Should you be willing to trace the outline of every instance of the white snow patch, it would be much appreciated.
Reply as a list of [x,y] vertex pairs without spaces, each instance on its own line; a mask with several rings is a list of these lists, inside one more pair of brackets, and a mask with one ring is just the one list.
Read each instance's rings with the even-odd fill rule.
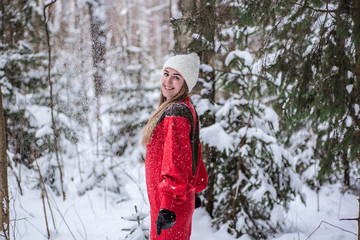
[[253,61],[253,57],[249,52],[245,51],[236,50],[231,52],[227,55],[227,56],[225,60],[225,65],[228,66],[232,60],[236,58],[236,57],[244,59],[246,67],[247,66],[251,66],[251,65]]
[[213,70],[213,68],[209,65],[205,64],[201,64],[200,67],[200,69],[204,72],[212,72]]
[[230,150],[233,143],[233,139],[230,135],[226,133],[219,123],[216,123],[212,125],[201,129],[200,137],[203,143],[209,144],[209,146],[212,146],[217,148],[221,151],[225,150],[228,155]]
[[346,88],[347,92],[350,94],[352,92],[353,88],[353,84],[349,84],[351,85],[347,85]]
[[276,190],[270,185],[265,182],[262,182],[261,187],[255,191],[253,192],[252,197],[256,201],[260,202],[262,198],[265,194],[267,192],[269,192],[272,196],[272,198],[276,199]]
[[355,115],[358,115],[360,110],[360,108],[358,104],[354,104]]
[[274,110],[268,107],[266,107],[264,113],[265,115],[265,119],[271,122],[275,132],[279,131],[279,121],[278,116]]
[[349,116],[347,116],[345,122],[346,126],[349,127],[352,125],[353,121],[351,117]]

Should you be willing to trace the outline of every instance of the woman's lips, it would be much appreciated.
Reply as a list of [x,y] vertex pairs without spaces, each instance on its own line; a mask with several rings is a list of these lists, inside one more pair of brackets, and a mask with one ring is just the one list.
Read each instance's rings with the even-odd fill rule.
[[169,91],[174,89],[175,88],[171,88],[165,85],[164,84],[164,89]]

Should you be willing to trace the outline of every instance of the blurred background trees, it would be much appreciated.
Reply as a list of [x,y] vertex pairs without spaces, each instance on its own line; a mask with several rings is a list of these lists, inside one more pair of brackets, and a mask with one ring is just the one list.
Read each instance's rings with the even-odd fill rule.
[[[52,92],[47,79],[46,67],[49,63],[42,1],[5,1],[0,2],[1,20],[1,42],[0,83],[5,120],[6,138],[9,171],[15,176],[20,190],[27,173],[37,173],[34,161],[38,160],[46,182],[56,194],[68,191],[72,182],[76,183],[79,196],[94,188],[102,189],[106,197],[110,194],[126,199],[123,183],[127,164],[134,166],[144,160],[145,151],[140,144],[141,129],[156,106],[162,65],[170,54],[195,52],[200,56],[201,62],[199,81],[191,97],[200,117],[202,128],[203,158],[209,174],[209,185],[201,197],[215,227],[227,226],[229,232],[238,237],[247,234],[256,239],[265,238],[281,230],[284,225],[284,216],[291,200],[301,195],[301,185],[305,183],[317,190],[322,184],[341,182],[345,189],[356,190],[356,180],[359,176],[360,130],[360,0],[319,1],[315,0],[285,1],[161,0],[81,0],[58,1],[46,9],[50,34]],[[51,128],[51,102],[52,102],[58,142],[54,143],[54,133]],[[64,190],[60,185],[60,168],[63,172]],[[38,179],[33,187],[41,187]],[[60,154],[57,161],[56,146]]]

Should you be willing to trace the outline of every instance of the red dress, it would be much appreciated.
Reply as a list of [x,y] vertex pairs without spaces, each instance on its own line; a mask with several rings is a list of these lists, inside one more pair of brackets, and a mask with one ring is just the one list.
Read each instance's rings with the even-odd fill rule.
[[[182,102],[172,104],[164,113],[160,119],[147,146],[145,165],[146,179],[147,188],[150,205],[151,221],[150,240],[190,240],[192,216],[194,211],[195,199],[195,194],[206,188],[208,177],[201,156],[201,145],[198,136],[198,128],[196,128],[197,119],[196,112],[190,101],[190,97],[186,97]],[[160,209],[166,209],[175,212],[176,216],[176,220],[174,225],[171,229],[162,230],[159,237],[156,233],[156,220]]]

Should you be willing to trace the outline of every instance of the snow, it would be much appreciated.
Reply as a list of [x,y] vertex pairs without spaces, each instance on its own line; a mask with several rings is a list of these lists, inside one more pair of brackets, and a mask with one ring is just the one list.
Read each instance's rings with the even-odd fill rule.
[[264,119],[267,120],[272,123],[273,128],[275,132],[279,131],[279,120],[278,116],[274,110],[270,108],[265,108],[265,111],[264,115],[265,113]]
[[245,136],[245,135],[249,138],[255,137],[253,138],[259,139],[265,142],[266,143],[275,143],[276,141],[277,140],[273,137],[266,134],[262,129],[258,128],[250,128],[244,127],[239,130],[239,132],[241,136]]
[[44,127],[42,126],[47,127],[44,125],[51,126],[51,112],[50,108],[36,105],[29,105],[28,108],[29,112],[31,112],[34,120],[33,123],[35,126]]
[[[289,212],[286,219],[289,222],[287,231],[292,232],[294,237],[298,235],[294,233],[300,233],[300,239],[306,239],[305,236],[309,236],[321,223],[320,227],[309,239],[319,240],[332,239],[342,239],[353,240],[358,239],[356,235],[344,231],[335,227],[339,227],[351,232],[356,233],[357,231],[357,223],[353,221],[340,221],[341,218],[348,218],[357,217],[358,207],[356,196],[346,193],[343,196],[340,191],[340,185],[328,185],[321,188],[319,195],[319,211],[317,211],[317,198],[316,193],[307,187],[304,190],[307,196],[306,205],[302,204],[300,199],[298,196],[295,201],[291,203]],[[323,220],[333,225],[321,224]],[[274,240],[287,239],[283,237],[278,238],[274,238]]]
[[349,116],[347,116],[345,122],[346,126],[349,127],[352,125],[353,121],[351,117]]
[[259,201],[260,202],[262,197],[264,196],[266,192],[269,192],[275,199],[276,197],[276,191],[273,187],[268,184],[264,182],[263,181],[260,188],[253,192],[252,197],[255,201]]
[[354,104],[355,115],[358,115],[360,110],[360,108],[358,104]]
[[[77,132],[78,144],[60,137],[60,159],[63,163],[64,182],[66,194],[66,201],[56,189],[61,189],[55,157],[51,155],[39,156],[38,161],[43,174],[55,168],[55,186],[51,188],[49,179],[46,185],[47,194],[44,207],[36,164],[28,168],[20,164],[14,164],[13,169],[9,167],[10,231],[13,239],[32,240],[47,239],[47,220],[51,238],[55,240],[84,239],[99,239],[114,240],[123,239],[144,240],[144,234],[148,234],[150,222],[143,158],[146,150],[140,146],[140,132],[135,137],[135,143],[130,143],[127,135],[113,144],[132,144],[137,145],[120,156],[105,156],[114,154],[104,146],[96,146],[94,139],[98,137],[94,111],[95,105],[93,100],[92,79],[91,45],[89,39],[66,38],[63,44],[72,44],[83,51],[73,55],[54,47],[54,54],[59,57],[54,63],[54,74],[66,72],[70,70],[58,66],[74,63],[73,72],[59,79],[66,82],[69,78],[73,85],[66,86],[71,90],[68,94],[85,94],[90,101],[80,103],[89,108],[88,130],[78,126],[76,120],[70,121],[68,116],[57,111],[55,117],[63,126]],[[237,132],[228,134],[224,118],[230,115],[234,118],[244,114],[244,119],[251,119],[242,109],[242,105],[251,105],[247,99],[241,98],[217,105],[194,94],[192,98],[199,115],[210,112],[220,119],[217,123],[201,129],[200,135],[202,143],[215,147],[229,156],[233,149],[242,138],[259,140],[257,149],[262,147],[261,142],[270,150],[276,163],[280,166],[283,158],[288,159],[293,169],[298,161],[316,161],[302,175],[303,180],[293,171],[289,172],[292,190],[300,192],[304,204],[298,195],[289,205],[287,211],[281,206],[275,204],[271,214],[270,222],[285,221],[285,227],[281,233],[268,238],[273,240],[304,239],[314,239],[318,240],[339,239],[356,240],[357,221],[340,221],[341,218],[356,218],[358,213],[358,203],[356,195],[344,190],[340,184],[322,186],[318,195],[304,183],[304,180],[315,179],[319,168],[313,149],[317,140],[313,133],[310,139],[305,135],[310,133],[306,131],[293,137],[292,152],[300,151],[295,158],[279,143],[274,132],[279,131],[279,117],[271,108],[259,103],[260,113],[252,118],[249,126],[245,126]],[[136,89],[140,86],[128,80],[127,75],[146,71],[142,66],[148,61],[150,72],[144,74],[152,82],[159,81],[161,70],[155,69],[151,59],[140,65],[135,62],[125,63],[119,60],[106,64],[117,67],[109,68],[109,87],[113,87],[121,95],[126,93],[126,89]],[[191,240],[250,240],[248,235],[237,238],[228,233],[226,223],[216,230],[212,225],[212,220],[203,206],[194,212]],[[139,98],[155,106],[159,92],[152,92],[147,97],[141,96],[130,99],[124,104],[119,102],[114,98],[103,100],[101,109],[123,112],[111,115],[103,110],[101,136],[114,129],[114,135],[118,133],[114,122],[127,120],[124,110],[139,103]],[[32,126],[37,127],[36,138],[52,134],[50,108],[32,104],[31,99],[19,97],[18,102],[27,106],[26,113],[30,120]],[[247,51],[236,50],[226,54],[225,65],[229,66],[232,60],[240,58],[243,65],[241,70],[245,75],[249,71],[259,74],[261,61],[254,63],[254,57]],[[251,197],[259,202],[265,194],[269,194],[276,200],[276,190],[264,176],[261,180],[252,178],[248,181],[260,183],[260,188],[253,188]],[[171,7],[172,17],[177,18],[183,17],[176,4],[163,3],[146,10],[145,14],[151,14],[165,7]],[[25,56],[15,53],[8,56],[1,54],[0,64],[3,67],[7,60],[19,60]],[[127,44],[126,50],[133,54],[146,53],[145,49]],[[95,7],[95,16],[101,20],[107,19],[106,9]],[[122,47],[106,53],[122,58],[128,57]],[[146,109],[136,112],[136,123],[148,119]],[[236,153],[246,155],[251,149],[247,141]],[[118,13],[123,16],[131,13],[132,9],[124,6]],[[203,63],[200,67],[203,72],[218,71]],[[232,37],[242,30],[222,29]],[[11,88],[10,84],[2,79],[0,83],[4,86],[4,94]],[[60,101],[64,98],[61,86],[55,85]],[[235,186],[237,190],[246,176],[241,173]],[[236,225],[237,230],[245,225],[245,219],[239,219]],[[30,71],[24,81],[28,81],[39,73]],[[204,83],[203,93],[212,89],[212,83]],[[354,120],[349,115],[345,120],[346,126],[350,127]],[[52,30],[60,29],[60,20],[51,25]],[[57,4],[56,15],[61,15],[63,5]],[[88,3],[97,4],[94,0],[78,1],[79,5]],[[274,53],[268,53],[269,64],[275,60]],[[59,106],[73,108],[73,96],[69,96],[69,106]],[[354,104],[355,115],[359,115],[360,109],[358,104]],[[248,27],[246,31],[250,34],[258,30],[254,27]],[[349,95],[353,90],[353,84],[345,86]],[[16,177],[21,179],[22,194],[21,196]],[[275,79],[277,86],[281,81],[281,72]],[[119,66],[123,66],[126,75],[120,75]],[[217,201],[228,196],[219,194]],[[45,56],[32,54],[26,58]],[[43,145],[39,141],[46,141],[45,137],[34,144]],[[193,34],[192,38],[200,38],[200,34]],[[259,168],[252,167],[250,171],[257,172]],[[81,58],[81,64],[76,62],[74,58]],[[20,46],[32,48],[24,42]],[[348,77],[353,78],[353,73],[349,71]],[[213,44],[203,39],[204,44]],[[332,71],[337,72],[338,68],[333,67]],[[43,216],[45,207],[47,219]],[[329,124],[324,122],[323,129]],[[318,39],[311,39],[315,44]],[[219,43],[215,43],[218,51]],[[47,0],[45,4],[54,1]],[[81,26],[86,21],[80,21]]]
[[204,72],[209,73],[207,72],[212,72],[213,70],[213,68],[209,65],[205,64],[201,64],[200,67],[200,69]]
[[350,84],[346,86],[346,89],[349,94],[352,92],[353,88],[353,84]]
[[[127,198],[122,198],[118,195],[108,192],[106,197],[103,189],[95,188],[80,197],[77,193],[77,185],[74,181],[68,185],[66,202],[62,200],[61,196],[57,196],[48,188],[50,204],[54,215],[55,223],[51,221],[51,214],[46,203],[51,239],[63,240],[76,239],[124,239],[129,232],[123,229],[136,228],[137,233],[128,239],[143,239],[142,231],[136,227],[138,223],[127,219],[138,215],[142,218],[141,227],[147,230],[150,224],[148,198],[143,199],[142,195],[146,195],[144,176],[144,166],[140,163],[127,171],[134,179],[128,179],[125,186]],[[352,218],[357,217],[358,206],[356,196],[347,193],[341,194],[340,185],[328,185],[322,187],[319,193],[319,211],[317,211],[317,197],[315,192],[308,187],[304,187],[304,191],[307,197],[306,204],[302,203],[298,196],[290,205],[290,211],[284,215],[283,209],[277,208],[273,209],[271,216],[271,222],[284,218],[286,223],[285,231],[270,239],[275,240],[299,239],[304,240],[314,231],[310,239],[317,240],[339,239],[356,240],[357,223],[353,221],[340,221],[341,218]],[[11,228],[15,227],[15,237],[22,240],[47,239],[46,227],[41,197],[41,191],[32,189],[33,180],[28,176],[27,183],[23,185],[24,195],[21,196],[16,186],[14,175],[10,173],[10,208],[12,221]],[[220,239],[229,240],[235,240],[236,238],[227,233],[225,225],[219,231],[211,227],[211,219],[203,207],[195,210],[194,214],[191,240],[216,240]],[[244,236],[239,239],[245,240],[250,238]],[[264,185],[263,192],[269,187]],[[138,214],[136,215],[135,206],[137,206]],[[351,233],[344,231],[339,228],[352,232]],[[255,193],[260,196],[264,193]]]
[[44,5],[46,6],[49,5],[53,4],[56,0],[49,0],[47,1],[46,1]]
[[246,67],[247,66],[251,66],[251,65],[253,61],[253,57],[248,51],[244,51],[237,50],[230,52],[227,56],[225,60],[225,65],[228,66],[232,60],[236,58],[240,58],[244,59]]
[[227,154],[229,154],[229,150],[230,150],[233,143],[233,138],[228,134],[224,130],[219,123],[216,123],[212,125],[207,127],[202,128],[200,134],[200,138],[203,143],[213,147],[217,147],[220,151],[226,151]]
[[[149,208],[145,183],[144,163],[138,160],[145,155],[145,149],[141,147],[135,148],[121,158],[105,159],[101,156],[97,157],[94,151],[95,147],[87,135],[79,131],[81,140],[78,146],[69,143],[61,145],[67,150],[62,157],[64,161],[65,185],[67,199],[63,201],[60,195],[47,186],[48,198],[44,198],[51,239],[61,240],[78,239],[103,239],[114,240],[123,239],[144,240],[144,233],[147,234],[150,225]],[[297,191],[302,191],[305,204],[301,202],[299,195],[290,203],[288,213],[281,207],[277,206],[272,210],[270,222],[275,222],[284,219],[285,223],[284,231],[268,239],[277,240],[299,239],[304,240],[313,233],[310,239],[317,240],[339,239],[356,240],[357,222],[342,221],[338,219],[357,217],[358,202],[356,196],[348,193],[342,194],[340,185],[323,185],[319,193],[319,211],[317,211],[317,196],[315,191],[304,185],[294,172],[291,178],[291,186]],[[9,188],[11,229],[14,239],[31,240],[47,239],[47,233],[41,194],[38,184],[38,174],[34,170],[14,165],[14,170],[9,171]],[[234,240],[238,238],[228,233],[226,223],[216,230],[212,225],[212,220],[203,207],[195,210],[193,218],[192,235],[191,240],[215,239]],[[200,133],[201,141],[229,154],[237,139],[225,131],[220,121],[208,127],[203,127]],[[277,143],[277,139],[264,132],[259,122],[256,127],[245,127],[240,129],[236,136],[240,137],[245,135],[249,138],[257,138],[268,144],[272,150],[275,161],[279,161],[286,152]],[[28,109],[32,114],[34,123],[43,128],[36,133],[40,135],[51,133],[51,118],[49,109],[30,104]],[[193,99],[197,104],[197,110],[203,112],[210,110],[216,112],[216,117],[226,116],[230,109],[235,112],[234,105],[249,104],[245,99],[229,101],[215,111],[210,103],[203,99],[198,98],[194,94]],[[258,200],[265,194],[276,196],[276,191],[265,179],[261,179],[261,187],[253,192],[252,197]],[[263,119],[276,125],[278,120],[275,112],[265,109]],[[49,169],[54,160],[44,157],[38,159],[41,170]],[[303,175],[304,179],[316,177],[316,165],[311,167]],[[297,157],[309,159],[313,154],[312,148],[307,148]],[[21,175],[21,185],[24,193],[21,195],[17,186],[15,175]],[[111,191],[117,183],[115,176],[121,178],[120,192]],[[299,141],[306,138],[309,133],[305,131],[294,137]],[[317,139],[311,139],[306,142],[312,147]],[[104,99],[104,107],[111,103],[112,99]],[[246,151],[249,146],[245,144],[239,152]],[[238,239],[249,240],[250,236],[244,235]],[[64,115],[57,115],[62,122],[66,120]],[[243,219],[239,219],[236,227],[241,227]],[[158,93],[154,93],[152,97],[154,102]],[[103,124],[112,124],[108,118]],[[138,215],[141,222],[133,221]],[[138,118],[146,118],[140,112]],[[134,231],[130,236],[127,228]],[[76,159],[77,153],[81,156],[80,160]],[[114,173],[105,172],[110,169],[114,170]],[[244,177],[240,175],[238,185]],[[81,166],[81,170],[77,167],[78,161]],[[339,227],[351,232],[342,231]],[[104,126],[104,130],[112,126]],[[53,222],[51,214],[55,217]]]

